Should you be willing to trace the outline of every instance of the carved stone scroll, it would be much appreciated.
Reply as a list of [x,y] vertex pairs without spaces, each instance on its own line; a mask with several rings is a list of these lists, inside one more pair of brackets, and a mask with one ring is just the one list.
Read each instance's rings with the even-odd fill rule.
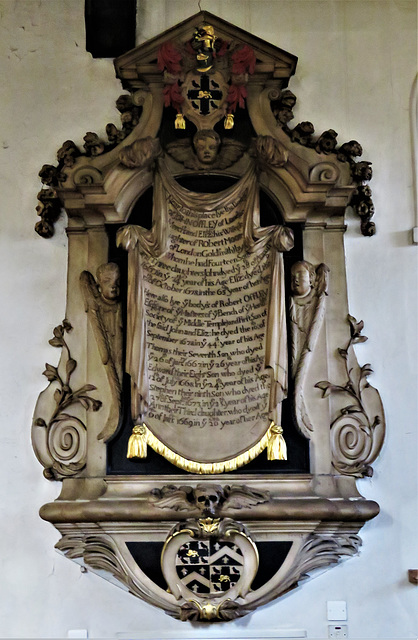
[[359,366],[355,357],[353,345],[365,342],[368,338],[361,334],[364,325],[362,321],[358,322],[353,316],[349,315],[348,320],[350,327],[350,339],[346,348],[338,348],[339,355],[344,363],[346,378],[342,384],[336,384],[326,381],[317,382],[316,387],[321,388],[324,398],[332,393],[337,394],[344,403],[337,416],[331,424],[331,440],[333,459],[332,464],[339,473],[361,477],[373,475],[373,470],[370,465],[377,457],[382,447],[385,433],[385,421],[383,409],[379,394],[369,383],[367,378],[373,371],[370,364]]
[[44,374],[49,382],[49,386],[39,397],[33,420],[32,433],[32,440],[35,452],[39,460],[44,467],[44,475],[49,479],[58,479],[75,475],[85,467],[87,456],[87,437],[85,424],[79,417],[68,412],[71,406],[71,411],[78,405],[87,410],[99,411],[102,402],[91,397],[88,393],[96,389],[95,385],[86,384],[76,390],[71,388],[71,378],[77,366],[77,362],[72,357],[65,336],[73,328],[67,320],[63,320],[62,324],[54,328],[53,337],[49,342],[53,347],[59,347],[63,349],[63,354],[58,368],[46,362]]

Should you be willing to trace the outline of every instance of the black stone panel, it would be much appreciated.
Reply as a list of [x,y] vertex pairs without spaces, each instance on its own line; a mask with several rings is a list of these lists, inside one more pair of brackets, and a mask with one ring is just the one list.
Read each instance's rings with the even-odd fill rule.
[[135,47],[136,19],[136,0],[85,0],[86,50],[90,52],[94,58],[114,58],[130,50]]

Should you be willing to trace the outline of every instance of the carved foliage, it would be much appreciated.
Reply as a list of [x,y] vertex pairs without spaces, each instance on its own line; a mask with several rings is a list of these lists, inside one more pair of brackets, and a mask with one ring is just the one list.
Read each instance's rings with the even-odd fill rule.
[[64,320],[62,324],[54,328],[53,337],[49,342],[52,346],[63,348],[64,352],[60,368],[47,363],[43,373],[51,384],[56,387],[53,396],[55,407],[51,416],[48,420],[38,415],[34,421],[34,427],[43,429],[42,445],[37,446],[37,438],[34,438],[34,447],[41,462],[45,466],[44,474],[47,479],[59,479],[77,474],[86,465],[87,443],[86,428],[83,422],[77,417],[67,412],[70,407],[79,404],[87,410],[98,411],[102,403],[88,394],[97,387],[89,384],[84,385],[75,391],[71,387],[71,377],[78,364],[72,357],[64,335],[73,329],[68,321]]
[[335,153],[338,161],[349,163],[353,181],[357,186],[353,194],[350,204],[361,219],[361,233],[366,236],[372,236],[375,232],[375,224],[370,220],[374,214],[374,207],[371,197],[371,188],[363,183],[370,181],[372,177],[371,162],[365,161],[358,162],[354,159],[361,156],[363,152],[361,145],[355,139],[338,146],[337,139],[338,134],[332,129],[327,130],[317,137],[314,137],[315,130],[313,124],[308,121],[299,122],[292,130],[287,125],[294,117],[292,109],[296,102],[296,96],[289,90],[280,91],[273,89],[269,95],[271,108],[278,124],[292,141],[313,149],[319,154],[327,154]]
[[341,474],[361,477],[366,475],[371,476],[373,472],[370,465],[377,457],[383,444],[384,434],[384,417],[380,402],[376,402],[377,392],[369,384],[367,378],[373,371],[369,363],[359,367],[355,359],[353,345],[367,341],[367,337],[360,334],[364,325],[363,321],[358,322],[354,317],[349,315],[348,319],[350,326],[350,339],[346,348],[338,349],[339,356],[343,359],[346,375],[346,383],[341,385],[325,381],[318,382],[315,386],[322,390],[323,398],[334,392],[349,397],[349,404],[345,405],[331,424],[332,463],[335,469]]
[[[67,179],[66,171],[73,168],[79,156],[96,157],[111,150],[126,138],[138,123],[142,112],[142,105],[143,99],[138,91],[138,95],[122,94],[116,102],[116,106],[121,114],[122,129],[118,129],[114,124],[106,124],[106,131],[108,141],[104,141],[95,132],[87,132],[84,137],[84,152],[80,150],[72,140],[65,141],[58,151],[57,156],[58,166],[44,164],[39,174],[43,185],[47,187],[42,189],[37,196],[39,203],[36,210],[41,219],[35,226],[35,231],[44,238],[51,238],[54,233],[54,224],[60,215],[61,207],[61,202],[55,188],[61,186]],[[85,169],[78,181],[81,185],[101,181],[101,173],[93,167],[89,167],[90,171]]]
[[148,584],[143,584],[128,566],[111,536],[101,533],[89,535],[82,534],[69,534],[62,537],[60,541],[56,544],[56,548],[70,558],[75,559],[81,558],[88,567],[95,571],[105,571],[122,584],[126,586],[131,594],[155,606],[162,608],[169,614],[174,616],[178,614],[178,607],[174,603],[170,606],[169,602],[155,593],[150,592]]

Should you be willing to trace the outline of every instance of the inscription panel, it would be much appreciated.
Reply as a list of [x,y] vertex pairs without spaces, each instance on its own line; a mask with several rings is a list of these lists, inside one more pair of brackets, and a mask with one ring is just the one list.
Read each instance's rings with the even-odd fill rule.
[[[270,274],[270,244],[266,243],[261,253],[245,253],[243,239],[244,197],[224,207],[208,212],[189,209],[170,198],[168,204],[170,235],[169,249],[159,259],[142,255],[149,381],[149,404],[146,421],[157,437],[174,450],[178,450],[176,443],[188,441],[190,451],[195,443],[201,461],[216,461],[237,453],[237,437],[242,446],[238,452],[245,451],[264,434],[269,424],[268,413],[270,375],[265,369],[265,335]],[[210,428],[214,433],[202,443],[202,429]]]

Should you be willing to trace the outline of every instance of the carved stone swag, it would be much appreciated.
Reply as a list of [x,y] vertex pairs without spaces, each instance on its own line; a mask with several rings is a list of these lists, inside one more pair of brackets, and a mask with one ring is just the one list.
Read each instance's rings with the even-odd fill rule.
[[[297,58],[204,11],[115,60],[117,75],[128,92],[117,100],[123,127],[107,124],[107,142],[91,131],[84,138],[84,153],[70,140],[58,152],[58,166],[44,165],[40,174],[45,186],[39,195],[37,232],[48,238],[63,205],[68,215],[69,263],[66,320],[55,328],[50,344],[63,350],[58,366],[47,364],[44,373],[50,385],[39,396],[32,427],[33,447],[48,479],[63,480],[59,499],[42,507],[41,517],[54,524],[63,536],[56,547],[69,557],[125,586],[131,593],[183,620],[226,621],[242,616],[297,586],[311,571],[356,553],[361,542],[358,533],[364,522],[377,515],[380,507],[357,493],[356,478],[369,475],[384,439],[384,414],[379,395],[367,380],[372,367],[358,365],[353,346],[364,341],[363,324],[348,314],[343,240],[345,208],[351,203],[361,217],[363,234],[373,235],[369,162],[355,162],[362,148],[354,141],[337,146],[337,133],[331,129],[314,139],[314,125],[305,121],[289,129],[296,97],[286,88]],[[255,268],[259,337],[254,336],[244,309],[229,336],[230,346],[219,349],[238,371],[240,322],[257,358],[238,374],[233,393],[239,399],[236,412],[245,428],[223,427],[222,418],[214,412],[212,430],[206,428],[198,411],[207,406],[197,383],[218,381],[220,387],[233,377],[227,368],[216,378],[205,374],[204,361],[218,362],[201,340],[190,349],[198,365],[193,395],[167,391],[178,382],[182,351],[176,331],[193,328],[176,311],[183,299],[212,301],[218,311],[229,301],[240,302],[237,282],[250,282]],[[182,290],[190,264],[169,258],[185,241],[185,228],[196,243],[197,234],[191,232],[190,219],[223,221],[227,214],[237,227],[226,271],[237,276],[215,295],[209,283],[193,294]],[[142,472],[111,474],[106,463],[111,446],[133,424],[132,468]],[[286,436],[292,429],[309,444],[309,471],[286,472]],[[189,473],[146,474],[135,460],[147,455],[147,446]],[[179,183],[197,176],[209,181],[218,177],[232,179],[235,184],[215,193],[196,193]],[[137,203],[151,186],[153,190],[153,224],[149,230],[130,221]],[[117,242],[128,254],[127,283],[117,264],[109,262],[111,226],[118,226]],[[259,190],[272,200],[284,223],[260,227]],[[178,427],[179,401],[181,397],[186,414],[194,404],[197,429]],[[239,376],[252,380],[259,415],[246,410],[251,400]],[[152,570],[141,567],[141,558],[150,553],[149,540],[160,546]],[[269,452],[261,472],[247,472],[245,466],[265,449]],[[169,332],[154,336],[152,313],[169,320]],[[172,363],[154,355],[171,341],[179,350]],[[282,255],[293,247],[293,229],[300,233],[299,254],[288,259],[288,274]],[[222,323],[229,318],[223,310],[212,342],[220,341]],[[213,252],[216,246],[202,222],[202,237]],[[160,406],[165,403],[175,422],[169,425]],[[269,561],[271,550],[282,555],[276,567]],[[210,326],[208,314],[201,316],[205,331]],[[292,411],[281,415],[285,398]],[[179,267],[175,288],[173,263]],[[160,295],[157,309],[149,303]],[[209,272],[217,271],[209,259]]]

